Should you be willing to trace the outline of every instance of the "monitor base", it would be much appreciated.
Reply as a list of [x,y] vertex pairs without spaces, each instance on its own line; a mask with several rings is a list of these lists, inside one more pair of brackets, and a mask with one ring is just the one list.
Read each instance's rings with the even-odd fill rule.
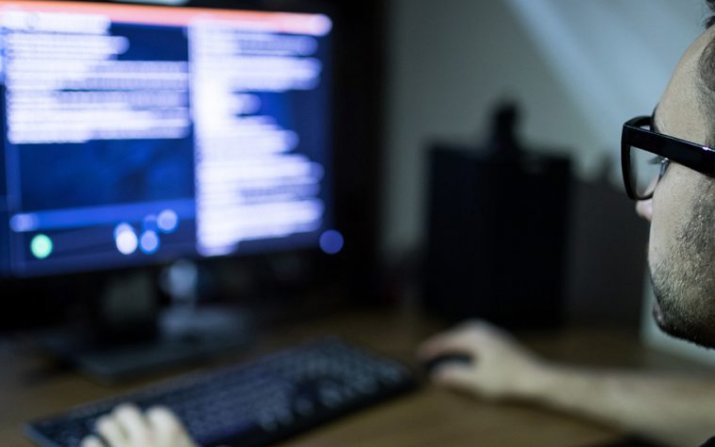
[[213,307],[204,309],[189,310],[181,309],[170,309],[159,316],[159,335],[155,338],[124,344],[97,344],[85,333],[58,331],[41,336],[40,344],[52,354],[98,382],[109,384],[121,382],[183,364],[205,361],[219,355],[246,347],[254,338],[253,325],[250,318],[246,313],[224,308]]

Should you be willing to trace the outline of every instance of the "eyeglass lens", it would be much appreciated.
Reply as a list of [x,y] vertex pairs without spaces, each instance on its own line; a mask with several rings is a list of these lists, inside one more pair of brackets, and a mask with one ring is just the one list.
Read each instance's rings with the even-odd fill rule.
[[[646,150],[631,145],[629,149],[630,159],[630,180],[631,186],[638,199],[645,199],[651,197],[660,177],[662,176],[670,160]],[[651,125],[645,124],[640,127],[647,130],[651,130]]]
[[645,198],[651,195],[662,173],[662,171],[667,159],[631,145],[630,151],[631,173],[631,184],[638,198]]

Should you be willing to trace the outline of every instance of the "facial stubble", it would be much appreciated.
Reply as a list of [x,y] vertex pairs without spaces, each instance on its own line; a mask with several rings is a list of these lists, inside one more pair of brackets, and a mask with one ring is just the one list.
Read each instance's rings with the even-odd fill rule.
[[674,242],[665,255],[657,259],[652,259],[649,267],[656,303],[653,310],[654,318],[661,329],[668,334],[708,347],[715,347],[715,234],[713,230],[715,222],[715,204],[712,200],[712,181],[701,189],[704,193],[696,199],[689,216],[679,216],[682,223],[673,234]]

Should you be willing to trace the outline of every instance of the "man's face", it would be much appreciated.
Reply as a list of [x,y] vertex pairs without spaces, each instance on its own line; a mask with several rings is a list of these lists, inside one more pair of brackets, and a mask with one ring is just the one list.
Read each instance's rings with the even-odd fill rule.
[[[713,179],[676,163],[672,163],[658,184],[651,200],[639,202],[637,208],[639,213],[651,222],[651,228],[648,261],[656,297],[654,313],[657,323],[667,333],[715,348],[715,188]],[[656,111],[654,125],[659,132],[704,145],[715,123],[708,122],[698,99],[700,93],[698,69],[698,61],[705,47],[715,35],[715,27],[706,31],[689,48],[678,65]]]

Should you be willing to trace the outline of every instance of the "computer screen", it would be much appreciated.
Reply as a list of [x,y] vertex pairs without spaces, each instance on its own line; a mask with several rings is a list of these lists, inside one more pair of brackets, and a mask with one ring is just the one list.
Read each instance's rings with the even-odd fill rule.
[[0,1],[0,277],[31,277],[156,264],[182,257],[207,257],[324,246],[325,251],[339,250],[340,236],[332,232],[330,80],[331,76],[330,43],[332,20],[324,14],[248,11],[61,1]]

